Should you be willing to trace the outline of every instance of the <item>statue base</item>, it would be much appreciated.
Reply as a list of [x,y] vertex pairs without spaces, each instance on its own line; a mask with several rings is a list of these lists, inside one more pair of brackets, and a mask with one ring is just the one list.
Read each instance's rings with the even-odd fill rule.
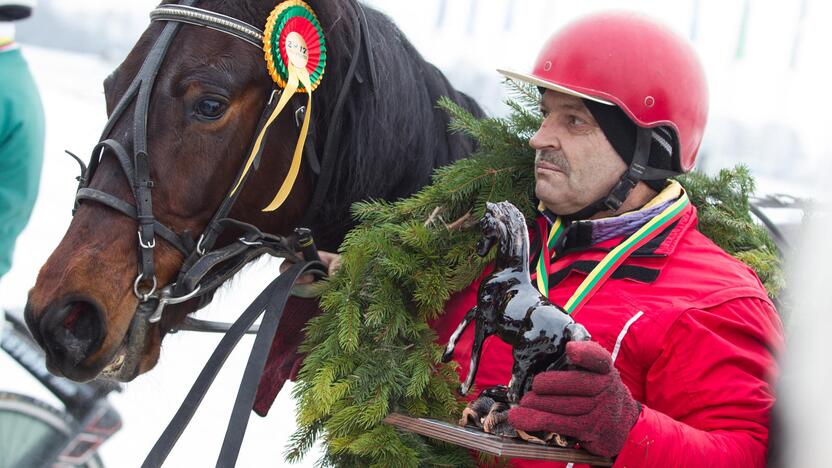
[[474,450],[494,455],[499,457],[544,460],[584,464],[596,466],[613,466],[613,459],[592,455],[583,450],[562,448],[541,445],[530,443],[517,439],[507,438],[488,434],[473,426],[464,427],[432,419],[414,418],[394,413],[386,417],[383,422],[402,430],[433,438]]

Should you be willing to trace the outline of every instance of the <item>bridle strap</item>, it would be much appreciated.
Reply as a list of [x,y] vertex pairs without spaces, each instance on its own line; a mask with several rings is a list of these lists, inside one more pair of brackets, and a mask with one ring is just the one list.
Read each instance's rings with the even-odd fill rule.
[[[199,287],[206,292],[216,289],[229,277],[244,266],[248,261],[265,254],[287,258],[290,262],[299,262],[303,260],[294,253],[296,247],[286,238],[267,234],[252,226],[227,218],[220,223],[225,224],[234,224],[246,234],[235,242],[221,248],[212,250],[202,256],[188,268],[186,272],[178,277],[176,285],[184,291],[192,291]],[[179,294],[174,290],[174,294]]]
[[235,18],[222,14],[185,5],[170,4],[160,6],[150,13],[151,22],[161,20],[178,22],[201,26],[221,32],[232,35],[251,44],[262,51],[263,46],[263,31]]
[[125,93],[120,99],[116,107],[110,115],[100,138],[102,140],[108,137],[117,122],[132,102],[138,92],[141,85],[141,80],[139,75],[137,74]]
[[[135,206],[117,197],[105,192],[87,187],[77,189],[76,196],[76,204],[82,200],[89,200],[103,204],[120,212],[133,219],[137,219],[137,211]],[[99,158],[108,152],[103,150],[110,150],[116,157],[128,181],[135,181],[135,172],[133,162],[122,145],[114,140],[108,139],[99,143],[93,150],[93,161],[90,166],[97,166]],[[193,251],[194,242],[188,234],[179,235],[169,228],[154,219],[154,231],[178,250],[186,257]],[[137,195],[134,184],[128,183],[135,199]],[[100,151],[98,158],[94,155]]]
[[293,284],[303,274],[314,269],[320,269],[324,266],[317,262],[294,264],[290,269],[280,275],[263,290],[223,337],[200,373],[181,406],[143,462],[142,468],[160,467],[192,418],[219,371],[241,338],[261,314],[265,314],[256,337],[252,351],[243,376],[217,466],[228,467],[234,466],[239,452],[239,447],[245,432],[256,392],[275,333]]
[[[185,283],[182,278],[198,260],[214,247],[216,241],[224,229],[223,222],[227,217],[236,202],[242,191],[240,190],[224,197],[219,207],[206,226],[202,234],[198,240],[196,249],[186,256],[180,271],[175,294],[184,294],[190,290],[183,290]],[[256,126],[254,135],[258,135],[266,124],[278,100],[279,89],[274,88],[269,99],[263,110]],[[243,166],[241,165],[236,176],[233,180],[237,180],[243,177],[241,184],[245,184],[251,173],[243,174]],[[253,164],[255,171],[259,166],[260,156],[259,153]],[[251,152],[252,141],[247,149],[245,155]]]
[[[116,210],[129,217],[136,219],[136,207],[108,193],[99,190],[88,188],[83,188],[78,190],[76,197],[77,200],[91,200]],[[154,229],[157,234],[169,243],[186,257],[193,250],[194,246],[193,240],[186,236],[180,236],[166,226],[154,220]],[[190,247],[186,246],[186,243],[190,243]]]
[[[182,24],[171,22],[166,24],[155,44],[142,66],[138,76],[141,81],[134,109],[133,147],[135,176],[133,180],[136,203],[136,218],[139,224],[138,238],[140,257],[140,276],[135,284],[152,279],[154,287],[156,282],[154,258],[155,238],[155,220],[153,215],[151,190],[153,186],[150,171],[147,136],[147,122],[149,114],[150,100],[157,76],[175,35]],[[194,4],[197,0],[188,0],[183,3],[189,6]],[[154,292],[155,286],[149,293],[145,293],[145,299]]]
[[100,152],[99,158],[107,153],[103,150],[109,149],[116,157],[128,181],[128,184],[132,193],[135,198],[135,188],[132,183],[135,179],[134,161],[127,152],[127,150],[117,141],[112,139],[108,139],[100,142],[93,150],[94,155],[96,151]]

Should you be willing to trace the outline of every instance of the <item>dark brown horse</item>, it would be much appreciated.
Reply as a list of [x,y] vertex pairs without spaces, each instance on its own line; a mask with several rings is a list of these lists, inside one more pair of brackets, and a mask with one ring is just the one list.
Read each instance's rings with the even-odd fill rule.
[[[245,158],[273,88],[262,52],[230,34],[180,21],[173,30],[173,21],[153,21],[129,55],[104,83],[108,115],[112,117],[101,140],[111,140],[94,153],[83,187],[88,188],[63,239],[41,270],[30,294],[25,316],[30,330],[46,351],[49,370],[77,380],[91,379],[103,373],[127,381],[155,366],[164,334],[210,300],[211,294],[169,307],[160,320],[138,334],[135,317],[143,305],[154,300],[149,293],[180,280],[182,266],[200,258],[198,238],[225,200]],[[407,196],[429,182],[433,169],[470,154],[472,141],[447,132],[448,117],[435,107],[438,98],[445,95],[480,116],[481,111],[468,97],[454,90],[437,69],[425,62],[387,17],[352,0],[307,0],[319,17],[327,39],[328,63],[322,84],[314,93],[313,132],[301,171],[287,202],[274,213],[262,212],[287,172],[298,135],[297,116],[306,97],[293,97],[293,112],[283,112],[268,135],[258,170],[250,174],[228,215],[270,233],[285,235],[301,223],[311,227],[321,248],[335,251],[351,225],[349,206],[360,199],[394,199]],[[272,0],[184,0],[189,3],[261,27],[276,2]],[[213,244],[225,247],[247,232],[239,223],[225,230]],[[139,72],[159,51],[158,42],[171,41],[159,58],[158,74]],[[93,193],[105,193],[139,208],[112,209],[119,203],[91,197]],[[142,116],[142,93],[148,93],[146,121]],[[155,238],[141,233],[156,222]],[[158,237],[162,224],[176,235]],[[146,276],[148,251],[154,285]],[[145,85],[135,89],[134,77],[144,77]],[[141,176],[143,161],[148,164],[149,178]],[[146,150],[141,144],[146,133]]]

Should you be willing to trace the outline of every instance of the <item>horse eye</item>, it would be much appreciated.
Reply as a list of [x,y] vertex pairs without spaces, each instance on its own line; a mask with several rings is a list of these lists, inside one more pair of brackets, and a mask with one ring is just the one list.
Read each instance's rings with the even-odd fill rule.
[[226,103],[216,99],[211,98],[207,98],[199,101],[195,107],[195,111],[198,117],[210,120],[215,120],[222,116],[227,106]]

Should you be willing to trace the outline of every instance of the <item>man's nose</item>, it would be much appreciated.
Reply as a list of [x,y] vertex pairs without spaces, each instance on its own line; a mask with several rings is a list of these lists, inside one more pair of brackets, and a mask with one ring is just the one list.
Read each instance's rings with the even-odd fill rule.
[[529,143],[530,147],[537,151],[547,149],[560,150],[561,146],[559,138],[550,126],[544,121],[534,135],[530,138]]

